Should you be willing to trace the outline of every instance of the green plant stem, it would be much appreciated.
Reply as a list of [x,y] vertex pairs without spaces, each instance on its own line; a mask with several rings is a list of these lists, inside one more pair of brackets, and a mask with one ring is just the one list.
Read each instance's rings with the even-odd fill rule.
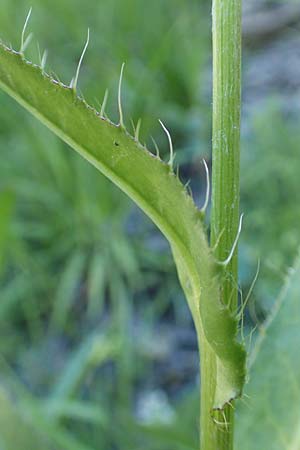
[[[237,233],[239,221],[239,176],[240,154],[240,121],[241,87],[241,0],[213,0],[212,10],[213,22],[213,134],[212,157],[212,206],[211,229],[211,243],[212,247],[216,246],[215,255],[219,261],[223,261],[228,257]],[[202,346],[201,373],[201,450],[231,450],[233,446],[234,411],[231,405],[226,405],[223,411],[213,411],[213,395],[215,390],[216,368],[216,359],[208,344]],[[237,308],[237,252],[235,251],[231,260],[224,270],[220,292],[221,300],[235,315]]]

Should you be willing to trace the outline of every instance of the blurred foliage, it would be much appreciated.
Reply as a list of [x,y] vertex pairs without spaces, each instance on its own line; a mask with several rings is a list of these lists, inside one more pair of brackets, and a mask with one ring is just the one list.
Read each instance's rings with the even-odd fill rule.
[[[164,240],[125,196],[5,96],[1,92],[0,125],[0,373],[0,450],[70,449],[113,449],[190,450],[197,447],[197,421],[198,399],[189,373],[181,383],[172,367],[165,386],[160,371],[161,361],[184,361],[158,326],[167,324],[179,330],[191,327],[191,320],[178,285],[169,251]],[[54,70],[57,77],[68,84],[73,77],[86,36],[87,26],[91,31],[91,39],[79,79],[79,86],[87,100],[99,109],[106,87],[109,91],[107,113],[112,120],[117,120],[117,87],[121,63],[126,62],[123,86],[123,105],[127,127],[142,117],[141,138],[153,149],[152,135],[157,142],[163,155],[167,155],[167,141],[156,119],[161,118],[171,131],[182,178],[186,181],[190,179],[196,203],[200,203],[204,193],[201,157],[209,158],[211,121],[210,76],[210,2],[206,0],[143,2],[136,0],[91,0],[84,4],[79,0],[32,0],[30,4],[16,0],[0,0],[1,12],[0,18],[1,38],[19,49],[21,31],[29,6],[34,7],[28,30],[34,32],[34,37],[25,54],[29,58],[38,63],[38,48],[48,50],[47,71]],[[245,217],[240,249],[242,290],[247,291],[256,270],[257,257],[261,259],[261,272],[250,303],[253,322],[267,311],[279,288],[286,267],[292,260],[299,243],[298,172],[299,126],[280,112],[280,105],[273,102],[264,109],[245,117],[242,159],[242,207]],[[146,401],[146,409],[153,422],[143,421],[138,406],[140,398],[146,390],[166,393],[166,400],[157,401],[158,418]],[[197,359],[195,339],[192,354],[189,358]],[[252,321],[247,321],[245,326],[252,328]]]
[[296,449],[300,447],[299,407],[300,393],[299,387],[300,371],[300,359],[298,358],[300,317],[299,312],[299,297],[300,285],[299,281],[300,269],[300,259],[298,254],[295,266],[289,269],[287,280],[267,325],[262,331],[253,353],[249,384],[246,388],[245,404],[239,404],[237,425],[236,447],[248,450],[254,450],[260,448],[267,448],[271,450],[288,449]]
[[297,174],[299,167],[299,150],[300,134],[298,124],[294,117],[286,116],[280,111],[280,103],[272,98],[266,108],[256,113],[249,123],[249,129],[244,138],[242,165],[241,173],[242,201],[242,208],[246,215],[243,233],[243,244],[241,248],[241,272],[242,282],[249,282],[254,261],[260,259],[262,263],[257,292],[260,301],[258,307],[262,307],[268,312],[283,282],[286,267],[290,265],[296,255],[300,240],[299,230],[300,210],[297,206],[299,195],[299,182]]
[[[170,255],[164,240],[122,194],[64,145],[1,94],[0,128],[1,162],[0,168],[1,216],[1,295],[0,310],[1,358],[10,370],[2,370],[5,385],[0,430],[4,448],[24,449],[25,444],[33,450],[49,444],[49,448],[132,448],[134,442],[138,449],[142,441],[153,449],[150,437],[142,428],[137,432],[137,418],[134,405],[136,386],[143,384],[147,371],[151,372],[161,349],[153,347],[156,323],[172,308],[177,323],[190,323],[190,318],[178,288]],[[160,116],[173,131],[178,150],[184,143],[186,161],[195,153],[198,140],[204,141],[209,129],[206,101],[200,94],[202,89],[200,69],[208,60],[209,27],[205,18],[208,13],[207,2],[192,1],[188,7],[180,1],[150,4],[133,1],[92,1],[83,6],[79,1],[50,2],[32,1],[33,12],[29,27],[36,34],[25,55],[38,63],[38,53],[47,47],[49,56],[46,70],[55,69],[55,76],[67,83],[73,77],[88,26],[91,30],[91,41],[81,73],[79,84],[87,100],[99,108],[106,88],[110,91],[106,113],[117,121],[117,86],[121,62],[126,62],[123,92],[127,126],[131,128],[130,119],[143,118],[141,133],[152,147],[151,133],[162,150],[168,146],[157,120]],[[29,6],[16,1],[1,0],[1,38],[19,47],[20,33]],[[20,426],[20,441],[14,440],[6,424],[13,422]],[[195,56],[193,44],[195,33],[201,37],[201,44]],[[199,140],[199,128],[204,138]],[[123,439],[129,429],[127,442]]]

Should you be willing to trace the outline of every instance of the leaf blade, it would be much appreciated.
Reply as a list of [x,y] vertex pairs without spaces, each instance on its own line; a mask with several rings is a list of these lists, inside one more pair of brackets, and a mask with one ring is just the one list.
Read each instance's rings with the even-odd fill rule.
[[245,350],[236,340],[237,322],[220,302],[218,272],[202,224],[202,216],[183,186],[167,164],[151,154],[122,128],[101,117],[99,113],[74,94],[74,90],[57,82],[44,74],[41,68],[26,61],[20,54],[0,45],[0,87],[111,180],[133,200],[153,221],[169,241],[176,263],[180,280],[188,301],[198,334],[200,345],[204,338],[215,352],[217,369],[215,407],[221,408],[232,399],[241,394],[245,376]]

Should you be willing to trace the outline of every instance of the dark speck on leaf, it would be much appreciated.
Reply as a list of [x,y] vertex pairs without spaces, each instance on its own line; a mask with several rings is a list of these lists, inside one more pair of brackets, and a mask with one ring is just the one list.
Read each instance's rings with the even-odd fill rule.
[[117,146],[119,146],[119,143],[116,141],[114,141],[114,145]]

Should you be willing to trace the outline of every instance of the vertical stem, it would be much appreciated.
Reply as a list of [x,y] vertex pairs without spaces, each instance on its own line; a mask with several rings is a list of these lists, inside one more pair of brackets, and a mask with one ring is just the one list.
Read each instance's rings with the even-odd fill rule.
[[[212,190],[211,244],[213,248],[217,244],[215,255],[218,260],[225,260],[229,254],[237,234],[239,219],[239,175],[240,153],[240,114],[241,92],[241,0],[213,0],[212,10],[213,22],[213,103]],[[208,344],[202,353],[201,370],[201,450],[233,450],[233,440],[234,412],[231,406],[226,406],[223,412],[212,412],[215,381],[216,362]],[[220,293],[222,302],[234,313],[237,307],[237,252],[235,252],[229,264],[226,266]]]
[[[211,240],[212,246],[220,239],[216,251],[217,258],[221,260],[226,259],[231,249],[237,233],[239,218],[239,178],[240,144],[241,60],[241,0],[213,0],[213,143],[212,156],[213,162],[212,185],[212,207],[211,230]],[[227,279],[223,285],[223,302],[228,303],[232,295],[233,287],[237,278],[237,258],[236,253],[226,269],[229,276],[235,280]],[[232,308],[234,312],[237,290],[234,286],[234,298],[231,303]]]

